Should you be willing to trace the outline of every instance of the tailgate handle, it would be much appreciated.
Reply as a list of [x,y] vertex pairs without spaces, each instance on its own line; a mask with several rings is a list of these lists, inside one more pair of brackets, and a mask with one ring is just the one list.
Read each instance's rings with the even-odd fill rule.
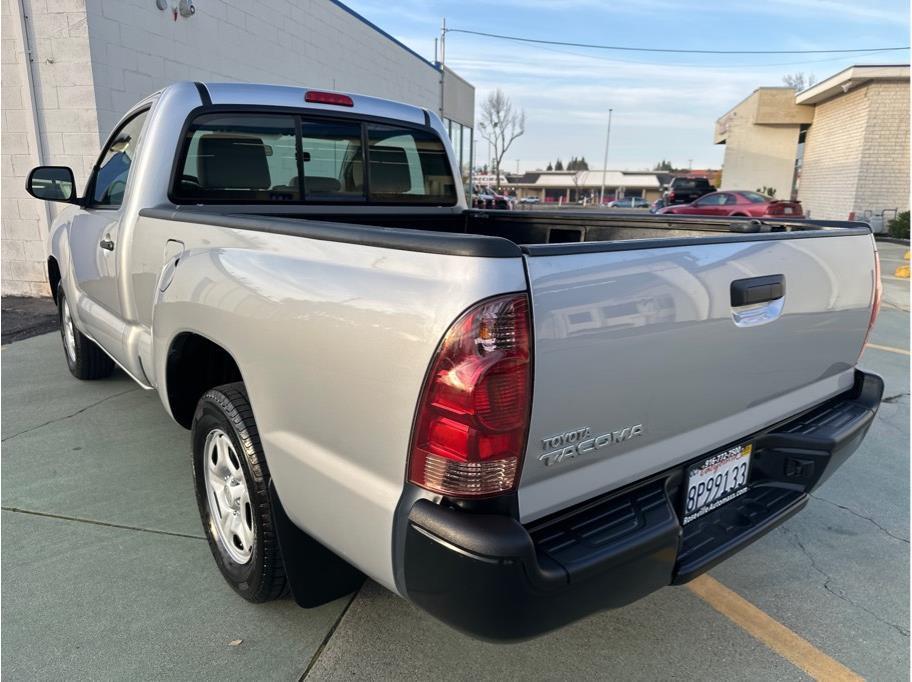
[[782,274],[743,279],[734,281],[730,285],[731,303],[732,307],[737,307],[772,301],[783,298],[785,294],[785,278]]

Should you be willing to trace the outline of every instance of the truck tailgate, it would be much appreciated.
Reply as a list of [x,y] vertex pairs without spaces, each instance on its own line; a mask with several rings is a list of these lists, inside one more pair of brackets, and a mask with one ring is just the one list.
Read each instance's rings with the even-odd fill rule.
[[[527,522],[721,448],[849,388],[870,319],[874,277],[874,248],[871,235],[850,230],[806,233],[796,237],[710,243],[682,240],[681,245],[655,246],[632,243],[629,251],[616,242],[601,250],[593,243],[525,247],[531,294],[535,343],[534,390],[529,439],[518,492],[521,521]],[[744,304],[748,290],[762,302]]]

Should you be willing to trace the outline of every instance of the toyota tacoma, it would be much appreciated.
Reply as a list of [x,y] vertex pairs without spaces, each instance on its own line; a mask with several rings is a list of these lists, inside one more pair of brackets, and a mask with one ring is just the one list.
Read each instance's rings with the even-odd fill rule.
[[59,310],[64,354],[70,372],[83,381],[108,377],[117,365],[143,388],[156,392],[173,420],[189,430],[198,507],[215,562],[226,581],[245,599],[260,603],[288,593],[308,608],[354,591],[367,576],[456,628],[491,641],[533,637],[605,608],[623,606],[664,586],[688,582],[792,516],[860,444],[875,416],[884,389],[881,378],[856,368],[880,304],[879,264],[872,234],[862,223],[563,211],[470,210],[445,130],[435,112],[363,96],[290,87],[185,82],[171,85],[131,108],[107,141],[81,194],[68,167],[37,167],[26,182],[32,196],[67,204],[53,222],[48,241],[48,278]]

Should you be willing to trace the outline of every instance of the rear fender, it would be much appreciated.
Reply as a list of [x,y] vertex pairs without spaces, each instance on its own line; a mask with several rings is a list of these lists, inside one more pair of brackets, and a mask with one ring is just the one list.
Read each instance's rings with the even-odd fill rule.
[[[186,249],[165,292],[159,294],[153,316],[154,369],[164,401],[168,345],[179,332],[193,330],[231,353],[246,384],[276,494],[290,523],[351,565],[395,591],[392,556],[394,516],[403,488],[415,404],[430,360],[447,327],[469,306],[489,296],[527,289],[522,258],[490,258],[419,252],[216,227],[192,225],[186,233]],[[208,243],[233,244],[224,248],[202,247],[203,236]],[[252,248],[236,245],[241,239]]]

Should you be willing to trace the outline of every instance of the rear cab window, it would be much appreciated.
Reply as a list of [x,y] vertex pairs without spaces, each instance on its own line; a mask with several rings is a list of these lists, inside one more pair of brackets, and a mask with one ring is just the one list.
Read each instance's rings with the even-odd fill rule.
[[289,114],[229,113],[211,113],[198,116],[191,121],[186,130],[172,187],[172,199],[179,203],[343,203],[453,205],[457,202],[456,186],[444,144],[437,134],[428,129],[407,126]]
[[184,143],[182,170],[176,180],[174,194],[180,198],[201,201],[221,201],[270,202],[299,201],[301,197],[296,158],[296,122],[292,116],[260,115],[229,115],[215,114],[198,117],[189,127]]
[[456,190],[445,147],[439,138],[431,132],[376,124],[369,124],[368,128],[370,193],[372,201],[378,202],[452,204],[456,202]]

